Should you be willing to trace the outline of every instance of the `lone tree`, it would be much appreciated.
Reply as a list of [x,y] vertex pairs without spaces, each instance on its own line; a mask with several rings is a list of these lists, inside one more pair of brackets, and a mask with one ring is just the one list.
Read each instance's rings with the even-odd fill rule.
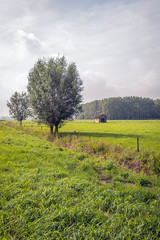
[[20,122],[21,127],[22,125],[22,120],[24,120],[28,117],[29,113],[29,99],[26,93],[24,92],[20,93],[16,92],[11,96],[10,101],[7,101],[7,105],[9,108],[9,115]]
[[60,57],[59,56],[55,58],[44,59],[46,58],[40,59],[35,63],[34,67],[30,70],[28,78],[28,86],[27,86],[30,99],[31,106],[36,117],[38,119],[50,126],[50,131],[53,135],[53,128],[55,125],[55,131],[56,137],[58,134],[58,128],[59,124],[65,120],[69,119],[78,112],[81,108],[82,97],[81,92],[83,89],[81,80],[75,63],[70,63],[68,64],[66,59],[64,56]]

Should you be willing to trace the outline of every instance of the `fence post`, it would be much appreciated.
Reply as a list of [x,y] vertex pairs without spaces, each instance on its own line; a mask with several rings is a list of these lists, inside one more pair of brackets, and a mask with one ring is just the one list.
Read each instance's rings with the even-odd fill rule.
[[137,152],[139,152],[139,138],[137,138]]

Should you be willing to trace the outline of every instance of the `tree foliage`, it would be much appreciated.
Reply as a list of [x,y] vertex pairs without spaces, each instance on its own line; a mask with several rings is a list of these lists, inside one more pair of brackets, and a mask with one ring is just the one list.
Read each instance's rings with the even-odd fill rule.
[[29,115],[29,99],[26,93],[24,92],[20,93],[16,92],[11,96],[10,101],[7,101],[7,105],[9,108],[9,112],[10,116],[19,121],[22,126],[22,120],[25,120]]
[[58,127],[61,122],[70,118],[78,112],[81,108],[80,104],[82,100],[81,92],[83,88],[81,80],[75,63],[67,63],[66,57],[59,57],[54,58],[50,58],[47,60],[44,58],[37,61],[32,69],[30,70],[28,78],[28,90],[30,98],[30,102],[34,112],[35,116],[40,120],[50,126],[51,133],[53,133],[53,128],[55,125],[55,133],[58,134]]
[[94,117],[98,114],[102,113],[106,114],[109,119],[153,119],[160,118],[160,99],[154,100],[149,98],[135,97],[114,97],[110,98],[101,100],[96,100],[92,102],[84,104],[83,106],[83,110],[78,116],[79,119],[94,119]]

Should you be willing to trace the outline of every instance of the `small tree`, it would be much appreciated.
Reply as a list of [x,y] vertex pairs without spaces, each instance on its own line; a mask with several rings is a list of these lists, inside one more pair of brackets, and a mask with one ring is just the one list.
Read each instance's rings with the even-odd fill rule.
[[22,120],[24,120],[28,117],[29,113],[29,100],[27,94],[24,92],[20,93],[16,92],[11,96],[10,101],[11,102],[7,101],[7,105],[9,108],[9,112],[10,116],[19,121],[21,126],[22,126]]
[[82,100],[81,92],[83,88],[82,83],[77,69],[75,63],[68,64],[65,57],[51,58],[47,60],[45,58],[39,59],[29,73],[28,80],[28,89],[30,100],[30,102],[36,117],[43,122],[49,125],[50,127],[51,134],[53,134],[53,128],[55,125],[55,134],[58,135],[58,127],[61,122],[70,118],[78,112],[81,108],[80,104]]

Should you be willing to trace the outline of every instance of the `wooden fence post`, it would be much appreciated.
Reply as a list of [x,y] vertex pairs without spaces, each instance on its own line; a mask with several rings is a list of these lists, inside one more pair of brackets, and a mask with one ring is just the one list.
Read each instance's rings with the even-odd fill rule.
[[139,152],[139,138],[137,138],[137,152]]

